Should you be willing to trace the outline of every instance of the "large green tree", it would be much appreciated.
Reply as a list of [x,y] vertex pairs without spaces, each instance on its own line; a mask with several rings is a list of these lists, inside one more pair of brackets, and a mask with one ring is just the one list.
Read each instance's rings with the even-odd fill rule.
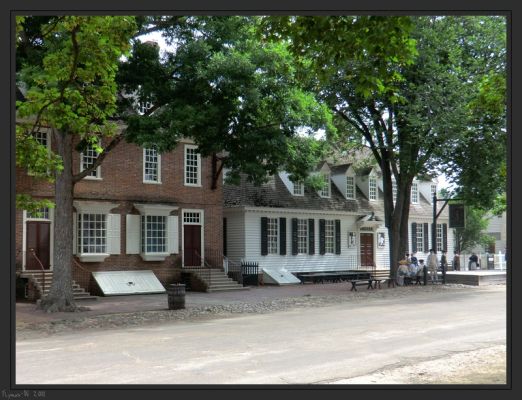
[[[419,174],[442,171],[463,177],[464,172],[471,176],[483,173],[479,168],[457,168],[463,165],[457,157],[457,148],[465,155],[471,142],[481,149],[482,163],[492,159],[485,151],[488,144],[481,142],[479,132],[484,121],[475,104],[483,92],[494,106],[498,100],[483,86],[495,76],[505,80],[503,54],[505,35],[483,33],[479,40],[475,26],[490,23],[501,31],[505,20],[486,17],[418,17],[414,18],[392,17],[297,17],[275,25],[275,32],[289,37],[293,41],[295,53],[311,57],[315,61],[313,67],[318,79],[316,91],[338,116],[339,136],[343,143],[358,143],[363,139],[381,170],[384,184],[385,223],[389,231],[391,268],[395,271],[403,254],[407,252],[409,207],[412,181]],[[490,50],[492,65],[476,60],[488,41],[494,42]],[[392,181],[396,182],[398,193],[396,203],[392,199]],[[467,179],[473,188],[473,179]],[[503,86],[498,81],[495,86]],[[417,55],[412,48],[414,43]],[[483,129],[489,133],[495,131]]]
[[[121,139],[121,135],[116,135],[117,129],[116,124],[110,121],[116,110],[116,88],[115,77],[120,57],[128,51],[130,40],[136,29],[133,17],[79,16],[63,16],[59,17],[27,17],[18,19],[17,40],[17,84],[27,87],[24,101],[17,102],[17,116],[22,122],[17,131],[17,137],[29,138],[18,143],[17,156],[26,157],[19,161],[25,165],[32,164],[42,170],[38,156],[35,162],[26,162],[28,151],[21,146],[31,145],[31,135],[41,129],[49,129],[61,163],[55,170],[55,203],[58,210],[54,222],[54,277],[49,294],[41,301],[41,308],[50,311],[70,311],[76,309],[71,285],[73,192],[75,184],[102,162],[106,155]],[[79,138],[85,143],[90,143],[97,147],[100,154],[95,166],[73,175],[72,160],[74,138]],[[102,137],[114,137],[106,149],[102,149],[100,145]]]
[[283,41],[269,42],[258,36],[259,17],[188,17],[169,26],[162,24],[163,35],[173,46],[161,59],[158,46],[136,42],[133,48],[133,57],[120,70],[119,81],[126,92],[135,94],[122,102],[123,109],[129,108],[129,101],[148,101],[153,105],[149,115],[130,115],[128,119],[127,140],[143,145],[154,145],[161,151],[171,150],[183,136],[194,139],[200,153],[213,159],[213,190],[223,167],[227,167],[229,180],[236,181],[243,172],[254,182],[261,182],[281,168],[289,171],[295,179],[304,178],[322,153],[322,144],[311,139],[308,135],[321,128],[333,133],[332,114],[326,106],[317,102],[313,94],[304,90],[298,78],[292,55]]

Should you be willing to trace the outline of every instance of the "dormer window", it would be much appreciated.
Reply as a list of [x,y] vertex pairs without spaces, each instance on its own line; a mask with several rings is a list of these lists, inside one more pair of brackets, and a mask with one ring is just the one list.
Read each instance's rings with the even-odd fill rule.
[[369,177],[369,200],[375,201],[376,199],[377,201],[377,179],[374,177]]
[[302,181],[296,181],[298,182],[293,182],[293,195],[299,196],[303,196],[304,194],[304,185]]
[[347,176],[346,179],[346,198],[349,199],[355,199],[355,178],[352,176]]
[[324,181],[324,185],[320,192],[320,196],[324,198],[329,198],[331,194],[330,187],[330,174],[328,173],[324,173],[323,175]]
[[412,183],[411,190],[411,203],[414,204],[418,204],[418,199],[419,201],[418,194],[418,184],[416,183]]

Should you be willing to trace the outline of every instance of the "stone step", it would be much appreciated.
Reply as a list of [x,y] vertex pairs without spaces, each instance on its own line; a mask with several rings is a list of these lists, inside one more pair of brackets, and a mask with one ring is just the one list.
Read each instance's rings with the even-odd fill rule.
[[211,287],[207,289],[207,292],[219,292],[223,291],[242,290],[249,290],[249,287],[244,287],[239,285],[235,287],[222,287],[215,288],[217,287]]

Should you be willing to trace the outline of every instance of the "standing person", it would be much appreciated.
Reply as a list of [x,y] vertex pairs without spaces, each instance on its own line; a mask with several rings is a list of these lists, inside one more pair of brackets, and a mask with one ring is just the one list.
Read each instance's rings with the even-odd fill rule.
[[419,264],[418,260],[416,256],[416,252],[413,252],[411,255],[411,263],[414,264],[416,269],[418,269]]
[[469,269],[472,270],[476,270],[478,265],[478,259],[477,255],[473,252],[471,256],[469,258]]
[[458,252],[456,251],[454,251],[453,265],[453,269],[456,271],[460,271],[460,257]]
[[443,250],[442,253],[440,263],[442,270],[445,271],[447,270],[447,264],[446,251]]
[[430,272],[432,283],[435,283],[437,279],[438,260],[435,251],[432,249],[430,249],[430,253],[428,256],[427,261],[427,265],[428,269]]

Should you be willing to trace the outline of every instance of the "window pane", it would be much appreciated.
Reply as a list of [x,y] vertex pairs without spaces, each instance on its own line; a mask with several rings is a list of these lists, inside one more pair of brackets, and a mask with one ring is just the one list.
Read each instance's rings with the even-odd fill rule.
[[80,253],[106,253],[106,238],[107,234],[106,229],[106,214],[78,214],[78,245]]

